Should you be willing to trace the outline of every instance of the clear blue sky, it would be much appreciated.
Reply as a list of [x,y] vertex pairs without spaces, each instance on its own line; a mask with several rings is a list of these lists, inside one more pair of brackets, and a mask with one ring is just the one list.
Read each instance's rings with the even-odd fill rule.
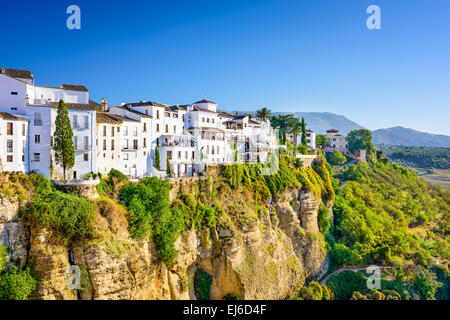
[[[70,0],[10,1],[0,0],[0,20],[0,66],[29,69],[33,72],[39,84],[82,83],[90,89],[92,99],[98,101],[105,96],[111,105],[122,102],[150,100],[171,104],[187,104],[205,97],[218,103],[220,107],[230,110],[248,110],[266,106],[275,111],[326,111],[344,115],[370,129],[384,128],[398,125],[435,133],[450,134],[450,0],[369,0],[322,0],[286,1],[280,0],[130,1],[90,1]],[[366,25],[366,9],[371,3],[381,7],[382,30],[367,30]],[[70,31],[66,27],[66,7],[75,3],[81,7],[81,30]]]

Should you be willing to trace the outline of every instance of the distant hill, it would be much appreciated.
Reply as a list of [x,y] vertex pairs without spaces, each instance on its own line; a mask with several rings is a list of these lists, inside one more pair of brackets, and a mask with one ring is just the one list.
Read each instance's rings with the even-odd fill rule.
[[[274,112],[273,115],[286,114],[292,114],[296,117],[300,119],[304,117],[308,129],[313,129],[316,133],[320,134],[326,133],[327,130],[333,128],[339,130],[341,134],[346,135],[352,130],[364,129],[364,127],[350,120],[344,116],[332,113],[326,112],[297,112],[293,113],[287,112]],[[256,112],[247,112],[253,114]]]
[[385,144],[390,145],[413,146],[436,147],[443,147],[450,148],[450,136],[433,134],[418,131],[411,129],[398,126],[399,127],[395,127],[386,129],[379,129],[372,132],[373,138],[373,143],[377,145]]

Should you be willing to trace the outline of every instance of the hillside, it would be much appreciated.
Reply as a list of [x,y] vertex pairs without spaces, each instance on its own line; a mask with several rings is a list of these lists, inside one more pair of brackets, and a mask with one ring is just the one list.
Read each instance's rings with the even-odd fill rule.
[[373,143],[377,145],[386,144],[390,145],[413,146],[438,147],[443,147],[450,148],[450,136],[433,134],[422,132],[407,128],[398,126],[391,128],[383,129],[379,129],[372,132],[373,138]]

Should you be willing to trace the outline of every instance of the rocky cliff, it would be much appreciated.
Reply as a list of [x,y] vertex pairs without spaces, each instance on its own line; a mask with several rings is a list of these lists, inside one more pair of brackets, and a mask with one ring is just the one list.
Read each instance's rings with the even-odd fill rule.
[[[159,261],[152,242],[131,240],[125,229],[113,229],[109,220],[99,212],[95,223],[103,236],[94,241],[73,247],[53,243],[47,231],[39,228],[34,223],[26,223],[16,217],[20,206],[12,199],[3,201],[0,205],[0,231],[2,243],[9,248],[11,263],[30,266],[39,282],[37,289],[29,298],[36,299],[195,299],[193,278],[197,269],[201,269],[212,275],[211,299],[221,299],[228,294],[243,299],[284,299],[291,295],[302,286],[306,278],[315,276],[326,268],[326,255],[323,237],[318,231],[317,218],[319,202],[312,194],[298,187],[290,187],[253,212],[244,204],[247,195],[243,192],[223,195],[225,214],[220,217],[217,227],[200,230],[189,230],[182,233],[175,243],[178,253],[176,260],[169,268]],[[81,289],[71,289],[68,285],[69,269],[71,265],[79,266]],[[172,200],[181,192],[175,182]]]

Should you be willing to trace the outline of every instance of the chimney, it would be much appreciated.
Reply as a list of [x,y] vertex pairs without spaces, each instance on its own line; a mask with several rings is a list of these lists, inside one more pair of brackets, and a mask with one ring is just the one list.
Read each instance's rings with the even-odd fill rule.
[[108,104],[105,98],[102,98],[101,107],[102,105],[102,111],[104,112],[108,111]]

